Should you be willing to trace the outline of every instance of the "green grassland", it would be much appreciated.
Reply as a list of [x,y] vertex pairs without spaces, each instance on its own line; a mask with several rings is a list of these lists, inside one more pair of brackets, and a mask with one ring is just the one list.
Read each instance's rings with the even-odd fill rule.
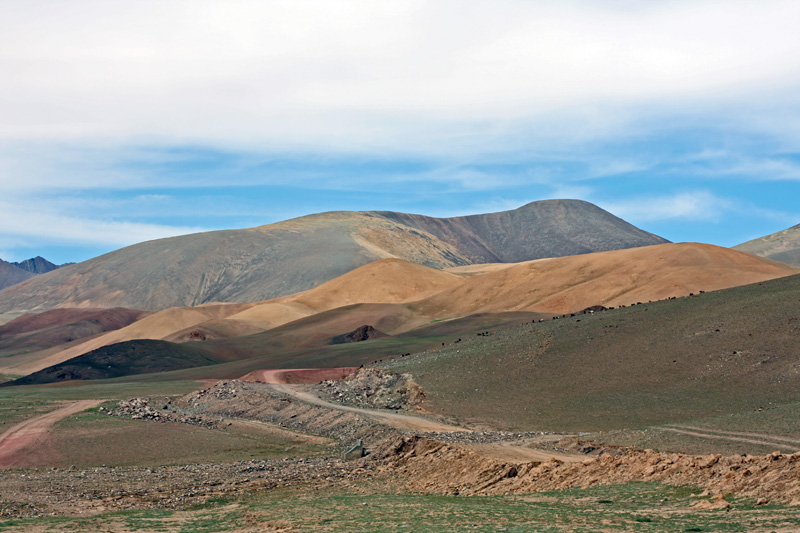
[[256,492],[218,501],[186,511],[129,511],[108,513],[88,518],[43,518],[0,521],[0,531],[24,531],[36,528],[49,531],[157,531],[174,532],[268,531],[276,530],[336,532],[341,531],[397,532],[464,531],[489,532],[548,532],[571,531],[600,532],[723,532],[790,531],[800,529],[800,509],[773,504],[756,507],[753,501],[728,497],[732,511],[703,511],[693,508],[700,490],[692,487],[677,487],[648,483],[624,484],[518,496],[472,497],[422,495],[381,490],[373,486],[347,489],[329,487],[317,489],[305,487]]
[[330,453],[330,447],[323,444],[311,444],[301,435],[279,430],[266,425],[224,425],[220,428],[207,428],[184,424],[154,422],[112,417],[94,410],[89,410],[61,421],[56,424],[45,445],[53,450],[51,466],[68,466],[87,467],[104,465],[127,466],[152,466],[204,462],[209,463],[245,460],[262,460],[309,456]]

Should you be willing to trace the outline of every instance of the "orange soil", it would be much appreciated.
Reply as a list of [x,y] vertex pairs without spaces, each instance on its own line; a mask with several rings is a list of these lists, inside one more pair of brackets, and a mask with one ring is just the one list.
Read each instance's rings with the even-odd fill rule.
[[733,250],[700,243],[681,243],[660,245],[520,263],[465,279],[462,283],[419,303],[417,309],[428,314],[448,313],[452,316],[481,312],[530,311],[560,314],[578,311],[594,305],[617,306],[687,295],[692,292],[718,290],[800,273],[800,269]]

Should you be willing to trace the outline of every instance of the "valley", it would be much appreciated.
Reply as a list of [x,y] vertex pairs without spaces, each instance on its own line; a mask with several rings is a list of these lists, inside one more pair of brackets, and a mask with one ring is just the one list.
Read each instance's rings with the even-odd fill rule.
[[[668,243],[581,203],[550,201],[504,213],[446,219],[385,212],[325,213],[260,228],[155,241],[40,275],[0,291],[0,310],[10,319],[0,326],[0,434],[0,531],[146,529],[150,515],[170,531],[289,531],[444,527],[444,521],[465,530],[525,530],[557,523],[566,528],[593,527],[597,530],[715,530],[733,519],[744,530],[761,520],[777,531],[800,527],[800,321],[800,268],[765,257],[701,243]],[[423,511],[427,519],[395,515],[396,506]],[[604,526],[587,502],[609,506]],[[582,232],[581,217],[594,229]]]

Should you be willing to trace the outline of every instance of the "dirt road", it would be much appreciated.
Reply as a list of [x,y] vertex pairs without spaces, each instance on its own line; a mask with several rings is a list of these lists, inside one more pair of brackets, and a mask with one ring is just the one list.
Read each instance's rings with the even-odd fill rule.
[[325,380],[339,380],[344,378],[356,371],[358,367],[339,367],[337,368],[290,369],[268,369],[256,370],[240,378],[239,381],[254,382],[258,382],[272,384],[313,384]]
[[662,426],[657,428],[662,431],[666,431],[688,435],[705,439],[712,439],[743,442],[765,446],[770,446],[778,450],[786,452],[794,452],[800,450],[800,444],[797,440],[784,437],[773,436],[768,434],[744,433],[740,433],[716,430],[709,430],[686,426]]
[[48,413],[29,419],[10,428],[0,436],[0,468],[11,468],[19,461],[20,452],[36,444],[51,428],[57,422],[71,415],[98,405],[104,400],[85,400],[73,402]]
[[416,416],[347,406],[332,403],[322,399],[294,385],[282,384],[271,384],[272,389],[291,396],[310,404],[331,409],[361,414],[401,430],[427,432],[457,432],[470,431],[465,428],[442,423]]
[[[446,424],[416,416],[347,406],[326,401],[305,390],[300,386],[287,383],[292,381],[292,373],[308,378],[314,376],[311,381],[305,380],[304,383],[316,383],[322,379],[339,379],[353,372],[355,368],[347,368],[337,369],[309,369],[287,370],[257,370],[239,379],[246,381],[267,383],[275,390],[310,404],[330,409],[361,414],[401,430],[427,432],[456,432],[471,431],[466,428]],[[334,375],[344,374],[338,378]]]

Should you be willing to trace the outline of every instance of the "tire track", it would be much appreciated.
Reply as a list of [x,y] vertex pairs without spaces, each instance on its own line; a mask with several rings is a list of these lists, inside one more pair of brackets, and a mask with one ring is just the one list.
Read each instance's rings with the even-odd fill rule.
[[787,442],[780,442],[735,435],[744,435],[731,432],[726,432],[729,434],[718,434],[710,432],[707,430],[695,429],[691,430],[678,427],[670,427],[662,426],[654,429],[688,435],[701,438],[743,442],[776,448],[785,450],[789,448],[796,451],[800,446],[793,446]]

